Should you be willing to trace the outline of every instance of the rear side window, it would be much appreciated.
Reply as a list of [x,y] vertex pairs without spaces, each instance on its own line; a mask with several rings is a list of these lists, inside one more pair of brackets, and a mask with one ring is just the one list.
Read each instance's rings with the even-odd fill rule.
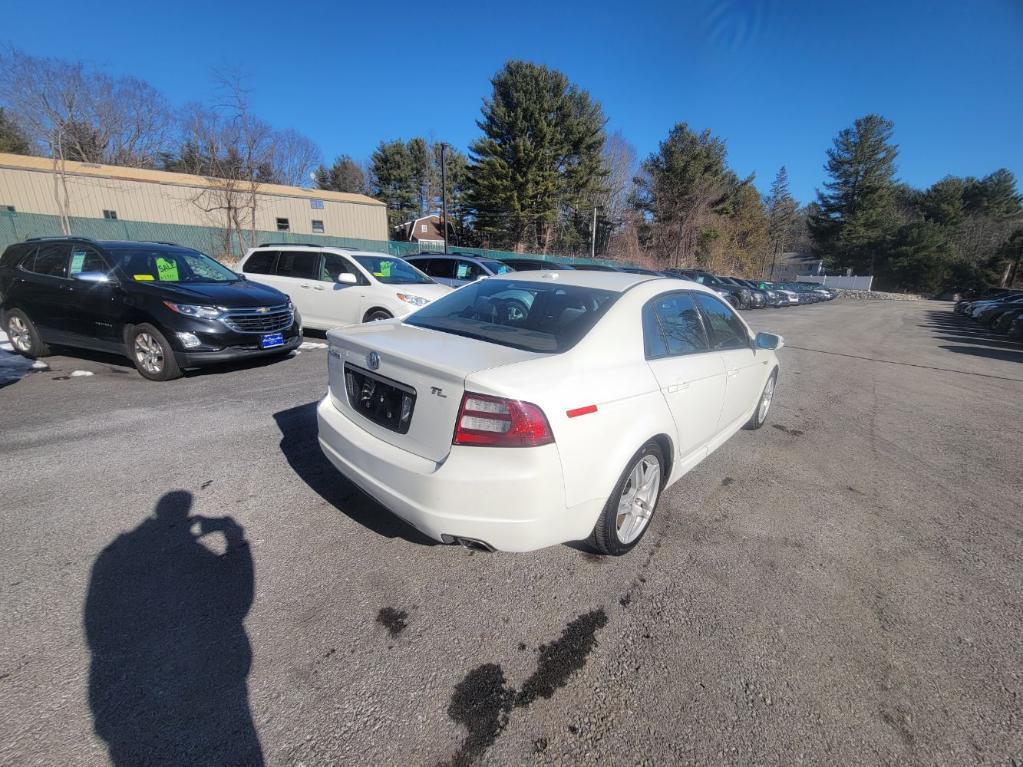
[[694,293],[693,297],[704,318],[713,350],[729,350],[747,348],[751,345],[748,333],[744,325],[732,309],[718,298],[704,293]]
[[620,294],[612,291],[525,281],[483,280],[451,293],[417,311],[406,320],[407,324],[476,339],[496,344],[540,353],[563,352],[578,343],[602,317]]
[[314,279],[318,276],[319,264],[319,253],[304,251],[281,251],[278,258],[276,268],[276,274],[282,276],[309,279]]
[[85,273],[109,273],[110,267],[96,250],[83,246],[73,246],[71,253],[70,268],[69,272],[71,277],[75,277],[80,274]]
[[70,247],[68,243],[52,243],[39,246],[34,256],[26,259],[21,266],[28,271],[42,275],[58,277],[67,277],[67,264]]
[[247,273],[262,274],[272,274],[277,255],[277,251],[258,251],[251,254],[245,262],[243,266],[243,272]]
[[454,270],[455,262],[451,259],[433,258],[435,259],[427,259],[410,261],[410,263],[432,277],[449,279],[454,277]]
[[646,304],[643,311],[643,323],[645,354],[648,359],[676,356],[705,352],[709,350],[709,346],[702,320],[691,295],[684,292],[662,294]]

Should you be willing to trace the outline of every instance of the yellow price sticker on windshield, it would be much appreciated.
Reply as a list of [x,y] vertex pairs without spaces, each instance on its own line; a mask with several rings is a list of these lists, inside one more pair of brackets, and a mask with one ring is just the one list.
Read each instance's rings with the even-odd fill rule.
[[153,281],[154,277],[150,274],[135,274],[132,278],[136,281]]
[[170,281],[175,282],[179,281],[178,267],[175,261],[157,256],[155,260],[160,281]]

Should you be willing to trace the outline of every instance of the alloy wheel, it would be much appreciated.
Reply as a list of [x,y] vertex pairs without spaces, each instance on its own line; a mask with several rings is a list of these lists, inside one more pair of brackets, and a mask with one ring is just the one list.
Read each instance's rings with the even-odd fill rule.
[[623,487],[616,516],[616,531],[619,541],[623,544],[628,544],[634,541],[641,535],[652,516],[657,499],[661,480],[661,468],[659,460],[653,455],[646,455],[635,465]]
[[162,371],[164,363],[163,348],[149,332],[141,332],[135,337],[134,350],[135,356],[141,367],[149,373],[156,375]]
[[31,350],[32,344],[31,334],[27,325],[19,316],[10,317],[8,324],[8,336],[13,346],[19,351],[23,353],[27,353]]
[[762,423],[765,421],[772,402],[775,385],[775,377],[771,376],[766,385],[759,405],[758,414],[758,422]]

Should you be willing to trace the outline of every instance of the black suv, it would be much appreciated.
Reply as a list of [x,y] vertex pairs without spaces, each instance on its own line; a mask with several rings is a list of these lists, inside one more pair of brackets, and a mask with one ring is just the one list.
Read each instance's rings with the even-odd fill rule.
[[0,258],[0,310],[5,330],[14,349],[27,357],[46,356],[49,343],[122,354],[131,359],[141,374],[150,380],[168,380],[180,376],[182,368],[252,357],[285,354],[301,344],[301,323],[288,297],[276,289],[250,282],[199,251],[168,243],[101,241],[72,237],[35,238],[8,247]]

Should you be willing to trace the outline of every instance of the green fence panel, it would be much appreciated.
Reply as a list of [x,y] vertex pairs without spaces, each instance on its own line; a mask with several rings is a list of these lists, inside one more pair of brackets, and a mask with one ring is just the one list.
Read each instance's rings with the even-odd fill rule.
[[[123,240],[173,243],[189,247],[228,261],[236,260],[250,247],[268,242],[299,244],[303,243],[380,252],[402,257],[426,251],[441,252],[442,246],[399,241],[384,241],[323,235],[309,235],[286,232],[255,231],[254,244],[251,232],[245,232],[240,242],[237,235],[220,228],[147,222],[73,217],[70,230],[76,235],[98,240]],[[0,211],[0,252],[9,245],[31,237],[58,236],[62,234],[59,218],[53,215]],[[551,254],[519,253],[508,251],[452,245],[449,251],[495,259],[514,258],[529,258],[567,263],[616,263],[605,259],[578,258]]]

